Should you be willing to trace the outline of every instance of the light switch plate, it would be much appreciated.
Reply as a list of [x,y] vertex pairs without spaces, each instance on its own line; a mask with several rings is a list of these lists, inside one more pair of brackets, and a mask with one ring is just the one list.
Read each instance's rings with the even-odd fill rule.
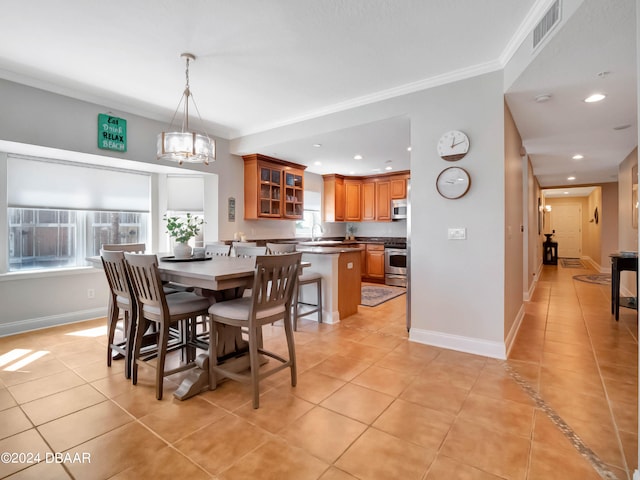
[[449,228],[448,231],[448,239],[451,240],[465,240],[466,238],[466,228],[462,227],[457,227],[459,228]]

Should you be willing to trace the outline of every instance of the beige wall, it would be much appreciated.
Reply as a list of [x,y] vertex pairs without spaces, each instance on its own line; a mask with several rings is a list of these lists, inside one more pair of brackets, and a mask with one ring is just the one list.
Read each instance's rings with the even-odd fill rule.
[[[587,199],[587,204],[586,211],[583,212],[583,249],[582,256],[590,259],[592,263],[598,266],[602,265],[601,238],[602,223],[600,221],[602,214],[602,189],[597,186]],[[598,220],[596,224],[596,208]]]
[[523,307],[523,267],[524,214],[523,177],[523,162],[521,152],[522,141],[509,109],[505,102],[504,107],[504,129],[505,173],[505,228],[504,232],[505,238],[505,258],[504,271],[505,281],[504,286],[505,290],[504,297],[505,310],[504,319],[504,330],[505,340],[509,335],[513,326],[521,315],[521,311]]
[[608,255],[618,249],[618,226],[619,222],[618,213],[618,182],[614,183],[601,184],[602,192],[602,213],[600,217],[601,229],[601,271],[606,272],[610,272],[610,263]]

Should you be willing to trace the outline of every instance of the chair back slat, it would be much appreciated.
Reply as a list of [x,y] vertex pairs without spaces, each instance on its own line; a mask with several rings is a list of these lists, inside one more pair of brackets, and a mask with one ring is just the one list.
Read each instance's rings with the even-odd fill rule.
[[137,253],[144,253],[146,247],[145,243],[126,243],[122,244],[102,244],[102,250],[107,251],[119,251]]

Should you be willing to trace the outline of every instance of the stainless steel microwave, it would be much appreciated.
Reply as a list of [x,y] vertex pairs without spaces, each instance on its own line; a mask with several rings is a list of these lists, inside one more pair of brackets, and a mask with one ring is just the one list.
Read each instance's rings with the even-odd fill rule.
[[407,218],[407,199],[395,199],[391,201],[391,216],[392,220],[399,220]]

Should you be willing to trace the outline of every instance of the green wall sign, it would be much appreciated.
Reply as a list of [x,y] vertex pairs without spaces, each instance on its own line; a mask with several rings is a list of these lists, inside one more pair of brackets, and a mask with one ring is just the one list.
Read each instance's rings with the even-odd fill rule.
[[98,148],[103,149],[123,152],[127,152],[127,120],[106,114],[98,114]]

